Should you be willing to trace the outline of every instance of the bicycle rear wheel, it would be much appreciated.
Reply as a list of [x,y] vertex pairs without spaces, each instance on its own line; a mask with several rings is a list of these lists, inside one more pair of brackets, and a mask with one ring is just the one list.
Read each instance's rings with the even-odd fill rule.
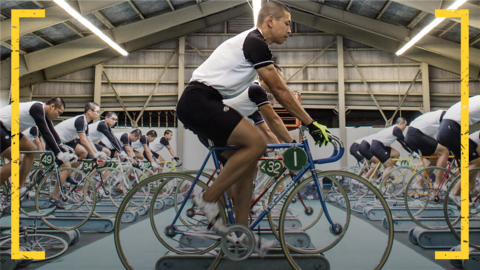
[[[405,207],[410,218],[419,226],[425,229],[432,230],[442,230],[448,228],[448,224],[440,220],[436,222],[438,226],[432,226],[421,218],[430,218],[434,217],[443,219],[444,215],[436,215],[434,216],[427,212],[436,210],[442,212],[446,194],[446,189],[452,185],[453,174],[446,175],[447,171],[445,168],[433,166],[421,170],[412,176],[405,189],[404,200]],[[436,175],[441,173],[443,176],[443,183],[442,188],[438,191],[434,189],[434,183]]]
[[[55,258],[61,255],[67,251],[68,247],[67,242],[63,239],[59,237],[51,235],[43,234],[29,234],[26,238],[25,235],[20,235],[19,242],[20,247],[24,247],[29,251],[41,251],[45,252],[45,260],[37,259],[39,260],[33,260],[33,262],[48,260]],[[0,242],[0,250],[11,249],[11,238],[10,238]]]
[[[370,183],[366,180],[356,175],[343,171],[328,171],[326,172],[317,173],[319,179],[328,178],[350,178],[358,182],[362,189],[366,190],[372,197],[365,197],[365,202],[370,202],[376,199],[377,207],[376,215],[383,215],[385,218],[384,222],[388,228],[387,233],[380,231],[369,223],[363,215],[354,214],[350,217],[348,210],[350,206],[347,202],[344,206],[334,203],[330,203],[326,204],[327,208],[321,219],[311,228],[303,233],[306,233],[305,239],[310,239],[310,243],[300,242],[289,242],[291,238],[288,234],[289,230],[286,226],[287,209],[292,206],[292,200],[298,193],[305,194],[304,191],[310,185],[312,181],[306,181],[299,184],[290,194],[286,200],[280,218],[279,230],[281,246],[290,265],[295,269],[302,269],[302,265],[298,264],[293,255],[296,253],[307,254],[319,254],[326,251],[325,256],[329,258],[340,258],[336,260],[329,260],[330,265],[334,268],[341,269],[345,269],[344,260],[346,253],[349,257],[349,261],[356,261],[355,269],[381,269],[386,262],[391,251],[394,236],[393,221],[388,204],[378,190]],[[329,216],[336,225],[341,225],[342,230],[335,230],[327,220],[327,210]],[[319,196],[315,196],[309,203],[314,203],[320,205]],[[365,242],[370,242],[368,249],[365,249]],[[330,257],[329,254],[335,254]],[[316,189],[317,194],[320,192]],[[368,256],[368,260],[364,259]]]

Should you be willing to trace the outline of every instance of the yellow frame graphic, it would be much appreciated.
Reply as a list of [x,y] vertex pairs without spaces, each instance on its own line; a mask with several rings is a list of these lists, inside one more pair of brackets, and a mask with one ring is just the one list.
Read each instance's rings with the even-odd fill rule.
[[20,239],[19,212],[20,207],[19,180],[19,158],[20,154],[19,139],[19,78],[20,73],[19,64],[19,38],[20,18],[45,18],[45,10],[12,10],[11,13],[11,74],[11,159],[11,180],[12,184],[11,197],[11,201],[12,205],[11,210],[11,259],[45,259],[45,251],[19,251]]
[[469,9],[465,10],[435,10],[435,17],[446,17],[450,18],[455,17],[461,17],[461,159],[460,163],[461,171],[461,240],[461,247],[460,251],[435,251],[435,259],[440,260],[454,260],[469,259],[469,174],[469,109],[469,27]]

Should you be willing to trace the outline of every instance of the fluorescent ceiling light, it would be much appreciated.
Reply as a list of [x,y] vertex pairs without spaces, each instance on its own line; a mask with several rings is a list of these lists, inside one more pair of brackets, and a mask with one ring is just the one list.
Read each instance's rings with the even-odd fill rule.
[[257,25],[258,15],[261,8],[261,0],[253,0],[253,4],[254,20],[254,26],[256,26]]
[[56,3],[61,7],[68,13],[73,17],[76,19],[91,31],[99,37],[104,41],[110,46],[116,50],[121,54],[124,56],[128,56],[128,52],[123,49],[117,44],[113,41],[100,30],[87,20],[76,10],[69,5],[63,0],[54,0],[55,4]]
[[[440,24],[446,18],[436,18],[436,19],[423,29],[412,39],[399,50],[396,53],[396,55],[400,55],[402,54],[417,42],[434,28]],[[468,1],[466,0],[458,0],[451,5],[446,9],[452,10],[453,9],[457,9],[466,2]]]

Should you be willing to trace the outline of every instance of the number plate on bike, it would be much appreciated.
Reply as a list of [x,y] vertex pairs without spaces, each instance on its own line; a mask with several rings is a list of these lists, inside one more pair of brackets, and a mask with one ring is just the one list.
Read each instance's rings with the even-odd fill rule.
[[93,161],[91,161],[87,160],[83,162],[82,167],[83,172],[87,174],[90,173],[93,169]]
[[305,152],[302,148],[295,147],[289,149],[284,152],[283,157],[285,166],[291,171],[297,172],[304,168],[306,166],[308,158],[307,159],[307,155]]
[[167,162],[166,164],[166,168],[170,170],[171,169],[173,168],[173,164],[171,162]]
[[52,153],[48,152],[50,153],[46,153],[42,154],[41,159],[40,159],[43,166],[47,167],[52,165],[54,161],[54,157]]
[[272,177],[275,177],[281,174],[283,166],[280,160],[266,160],[261,163],[260,168],[261,172]]
[[41,168],[41,164],[42,164],[40,160],[34,160],[33,164],[33,168],[36,169],[37,168]]
[[149,168],[151,165],[149,161],[144,161],[144,166],[145,168]]

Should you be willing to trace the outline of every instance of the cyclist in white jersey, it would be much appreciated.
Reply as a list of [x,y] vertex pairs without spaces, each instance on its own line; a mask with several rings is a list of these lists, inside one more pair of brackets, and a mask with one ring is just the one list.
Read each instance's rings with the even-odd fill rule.
[[136,141],[132,143],[132,148],[134,152],[135,157],[139,160],[147,159],[150,163],[152,167],[153,170],[158,173],[159,168],[160,170],[160,165],[154,158],[150,150],[149,145],[151,143],[157,138],[157,132],[154,130],[149,130],[146,135],[142,135],[139,140]]
[[[139,140],[142,135],[141,129],[134,129],[130,133],[120,132],[114,133],[115,136],[120,145],[120,146],[123,151],[118,153],[125,152],[127,156],[125,157],[123,153],[118,155],[122,158],[130,157],[134,165],[138,165],[138,162],[134,159],[135,157],[131,146],[133,142]],[[109,139],[103,138],[99,144],[111,150],[113,156],[117,156],[117,151]]]
[[34,126],[28,129],[21,133],[28,139],[33,142],[34,142],[37,148],[37,150],[41,151],[45,151],[45,145],[42,139],[41,138],[41,134],[39,131],[37,126]]
[[[460,125],[461,121],[461,102],[458,102],[449,108],[445,114],[437,134],[437,139],[439,143],[447,147],[459,160],[461,156],[461,149],[462,149],[460,141],[461,135],[461,129]],[[480,122],[480,95],[469,97],[469,124],[471,125]],[[469,147],[469,166],[471,170],[476,167],[480,167],[480,159],[478,158],[480,154],[480,147],[470,138]],[[475,189],[475,181],[476,175],[470,174],[470,196],[476,196],[480,191]],[[460,181],[454,189],[452,194],[455,195],[454,200],[459,203],[460,199]]]
[[[310,132],[315,141],[321,146],[329,140],[326,126],[320,125],[307,114],[286,84],[279,76],[273,65],[272,56],[269,46],[274,43],[281,44],[286,41],[290,32],[291,15],[287,6],[275,1],[271,1],[264,4],[259,12],[256,28],[247,30],[223,42],[193,73],[190,82],[185,89],[177,105],[177,116],[187,129],[191,130],[196,134],[212,140],[216,146],[234,145],[239,148],[232,154],[216,180],[205,193],[195,196],[194,201],[195,205],[204,212],[209,223],[213,225],[213,229],[221,234],[226,233],[227,227],[218,219],[219,213],[217,201],[224,192],[236,183],[252,192],[253,186],[250,180],[255,172],[258,159],[266,150],[266,141],[250,122],[236,111],[223,104],[223,99],[232,98],[245,91],[258,74],[263,78],[275,97],[284,108],[308,126]],[[243,225],[248,226],[248,210],[236,216],[236,222]],[[250,195],[240,201],[236,201],[236,207],[248,208]]]
[[411,149],[406,145],[405,140],[403,133],[403,130],[405,130],[407,123],[406,119],[402,117],[398,117],[395,125],[384,129],[378,132],[371,136],[372,140],[371,147],[371,151],[374,156],[386,167],[384,172],[385,174],[389,171],[394,168],[395,162],[391,159],[395,158],[399,158],[400,154],[398,151],[390,146],[392,144],[397,140],[407,152],[412,153]]
[[114,112],[106,112],[104,120],[93,123],[88,125],[89,131],[89,136],[91,140],[94,144],[96,149],[103,152],[108,156],[112,157],[112,151],[98,142],[103,139],[106,138],[114,148],[117,151],[125,158],[128,156],[122,150],[119,142],[115,136],[111,128],[116,124],[118,120],[118,115]]
[[[164,137],[160,138],[157,137],[153,142],[149,143],[149,150],[150,150],[153,157],[157,160],[160,165],[159,173],[160,172],[161,173],[163,169],[165,163],[165,159],[160,155],[160,151],[164,148],[168,148],[167,149],[175,161],[180,162],[180,161],[179,157],[175,155],[173,148],[170,146],[169,141],[172,140],[173,136],[173,132],[172,131],[167,129],[164,133]],[[145,157],[145,153],[144,151],[144,155]]]
[[[57,119],[63,112],[65,108],[65,104],[62,98],[54,97],[49,100],[45,103],[37,101],[19,103],[19,127],[21,132],[33,126],[37,126],[45,139],[46,144],[53,152],[58,166],[63,167],[70,167],[70,161],[73,157],[61,147],[61,141],[53,125],[52,120]],[[11,104],[0,109],[0,142],[1,154],[4,158],[11,159]],[[23,193],[25,181],[33,164],[34,154],[25,154],[20,165],[20,193]],[[20,151],[36,151],[35,145],[20,133]],[[10,163],[3,166],[0,170],[0,186],[11,176],[11,168]],[[50,199],[50,202],[60,208],[64,207],[58,198],[59,192],[57,183]],[[60,173],[60,180],[63,185],[69,172]]]
[[89,135],[88,123],[98,118],[100,113],[100,108],[95,102],[87,102],[84,109],[84,114],[73,117],[58,124],[55,127],[59,134],[62,142],[74,149],[80,160],[72,164],[73,167],[78,167],[82,163],[81,159],[90,159],[102,157],[106,157],[106,153],[97,150],[90,138]]
[[[448,160],[449,150],[435,139],[439,127],[447,110],[435,110],[437,111],[428,112],[417,117],[410,124],[405,137],[405,141],[411,150],[425,156],[431,156],[435,155],[440,157],[439,158],[429,159],[430,163],[430,166],[439,166],[445,168]],[[435,176],[434,189],[437,189],[444,175],[444,171],[438,169]],[[412,187],[419,190],[423,189],[423,177],[420,177],[419,181]],[[442,188],[446,188],[446,184]]]

